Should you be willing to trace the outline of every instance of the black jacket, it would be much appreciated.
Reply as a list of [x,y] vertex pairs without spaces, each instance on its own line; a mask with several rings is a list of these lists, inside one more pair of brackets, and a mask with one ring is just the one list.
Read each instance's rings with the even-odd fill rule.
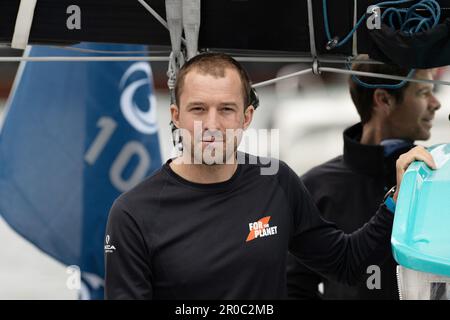
[[[360,228],[371,219],[387,190],[396,183],[395,168],[396,159],[403,153],[413,147],[413,143],[405,143],[386,156],[384,147],[380,145],[364,145],[359,143],[362,132],[361,123],[344,130],[344,154],[333,159],[308,171],[302,178],[304,183],[325,220],[336,223],[338,227],[348,234]],[[289,255],[287,272],[288,294],[290,298],[297,299],[319,298],[330,299],[398,299],[398,293],[396,277],[396,264],[391,255],[379,266],[381,270],[381,289],[368,290],[366,280],[373,273],[368,273],[356,286],[349,286],[328,280],[304,267],[294,256]],[[324,295],[319,294],[317,287],[320,282],[324,282]]]

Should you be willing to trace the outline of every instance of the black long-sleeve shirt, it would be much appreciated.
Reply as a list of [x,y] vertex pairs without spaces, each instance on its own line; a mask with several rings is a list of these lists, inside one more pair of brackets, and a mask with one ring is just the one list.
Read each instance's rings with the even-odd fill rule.
[[160,170],[130,191],[120,196],[115,202],[110,212],[105,247],[106,272],[105,283],[105,295],[107,299],[271,299],[286,298],[286,260],[288,249],[311,268],[320,273],[347,283],[355,282],[363,273],[368,265],[375,263],[388,254],[393,215],[383,205],[369,223],[363,228],[348,236],[331,224],[323,220],[300,179],[287,165],[280,161],[279,171],[273,175],[260,175],[261,164],[249,164],[248,158],[245,164],[240,164],[231,179],[225,182],[210,184],[198,184],[187,181],[172,171],[168,161]]

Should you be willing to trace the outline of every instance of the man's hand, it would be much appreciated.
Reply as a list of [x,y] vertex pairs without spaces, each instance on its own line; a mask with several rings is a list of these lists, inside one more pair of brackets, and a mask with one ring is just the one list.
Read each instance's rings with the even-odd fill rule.
[[400,188],[401,181],[406,170],[411,163],[415,161],[422,161],[426,163],[431,169],[436,169],[436,165],[431,155],[425,148],[421,146],[417,146],[406,153],[401,155],[398,159],[396,163],[396,170],[397,184],[396,191],[393,197],[394,201],[397,202],[397,199]]

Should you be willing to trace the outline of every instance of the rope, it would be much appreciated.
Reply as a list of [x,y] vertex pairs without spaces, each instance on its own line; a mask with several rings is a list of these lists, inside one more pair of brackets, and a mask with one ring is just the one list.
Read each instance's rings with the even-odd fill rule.
[[[441,14],[441,9],[439,4],[434,0],[421,0],[408,8],[402,8],[388,7],[382,14],[381,19],[390,27],[410,35],[429,30],[435,27],[439,22]],[[329,50],[342,46],[355,34],[357,30],[368,16],[363,15],[349,33],[345,36],[343,40],[339,41],[339,37],[336,36],[332,38],[329,26],[327,4],[327,0],[323,0],[324,27],[328,41],[326,48]],[[367,88],[378,88],[399,89],[407,83],[406,79],[397,84],[368,84],[359,79],[355,74],[352,78],[357,84]],[[385,1],[372,5],[381,8],[386,8],[387,6],[405,4],[416,0],[397,0],[395,1]],[[412,68],[408,74],[407,79],[411,78],[414,74],[415,70]],[[418,10],[421,14],[417,13]]]
[[[170,91],[172,102],[174,101],[174,94],[173,90],[175,86],[176,78],[178,72],[185,62],[184,54],[181,48],[182,44],[186,46],[187,56],[187,60],[196,55],[198,51],[198,41],[200,25],[200,0],[165,0],[167,22],[150,6],[143,0],[137,0],[148,11],[165,27],[169,30],[171,42],[172,52],[169,58],[169,63],[167,72],[168,80],[167,84]],[[186,38],[185,40],[182,36],[183,28]]]
[[307,4],[308,6],[308,21],[310,37],[310,50],[312,58],[317,56],[317,52],[316,48],[315,39],[314,24],[313,17],[312,0],[308,0]]
[[[441,9],[439,4],[434,0],[420,0],[419,2],[408,8],[400,8],[390,7],[385,10],[381,17],[381,21],[388,20],[384,22],[392,28],[400,30],[406,33],[411,34],[428,30],[436,26],[439,22],[441,14]],[[366,14],[362,15],[351,31],[341,41],[338,36],[332,37],[331,35],[328,17],[327,0],[323,0],[323,4],[324,26],[327,38],[329,42],[327,46],[328,50],[339,47],[345,44],[367,18]],[[415,1],[417,0],[398,0],[394,1],[387,1],[378,3],[373,6],[384,8],[391,5],[399,5]],[[417,13],[418,9],[421,14]]]
[[38,0],[21,0],[16,20],[13,37],[11,43],[11,47],[17,49],[25,49],[28,43],[29,37],[34,15],[35,7]]

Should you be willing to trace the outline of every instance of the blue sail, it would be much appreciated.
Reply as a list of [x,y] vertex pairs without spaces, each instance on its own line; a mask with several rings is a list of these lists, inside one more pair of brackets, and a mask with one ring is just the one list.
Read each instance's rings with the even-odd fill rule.
[[[103,248],[106,222],[110,207],[117,196],[132,187],[161,166],[161,159],[156,118],[156,109],[151,68],[147,62],[125,62],[24,62],[20,65],[14,86],[5,110],[6,116],[0,127],[0,213],[11,227],[40,249],[64,264],[78,266],[93,298],[101,298],[104,272]],[[76,46],[77,50],[35,46],[27,50],[30,56],[85,56],[102,55],[99,51],[144,51],[146,47],[135,45],[81,44]]]

